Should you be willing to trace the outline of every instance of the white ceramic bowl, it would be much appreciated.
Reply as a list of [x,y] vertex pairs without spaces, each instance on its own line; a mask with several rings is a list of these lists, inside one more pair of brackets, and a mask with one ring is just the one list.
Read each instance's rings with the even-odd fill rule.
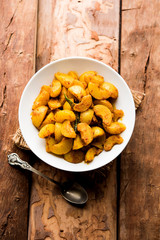
[[[68,171],[77,172],[82,172],[96,169],[105,165],[110,162],[118,156],[124,149],[129,141],[133,131],[135,122],[135,107],[132,95],[130,90],[128,86],[121,76],[114,70],[110,67],[103,63],[96,60],[84,57],[69,57],[71,58],[66,58],[55,61],[48,64],[38,71],[30,80],[26,86],[21,97],[19,108],[19,122],[21,131],[24,138],[27,144],[34,154],[46,163],[56,168]],[[124,116],[122,122],[126,125],[126,129],[121,135],[125,141],[122,144],[114,146],[111,151],[106,152],[104,151],[100,154],[89,164],[83,162],[78,164],[69,163],[62,158],[46,152],[45,147],[45,140],[38,137],[38,130],[34,127],[32,123],[30,113],[31,115],[32,105],[39,92],[42,85],[49,85],[53,79],[54,74],[59,71],[60,72],[66,73],[71,70],[76,71],[79,75],[86,71],[93,70],[97,72],[104,77],[104,80],[113,83],[117,88],[119,92],[119,96],[115,104],[117,109],[122,109],[124,112]]]

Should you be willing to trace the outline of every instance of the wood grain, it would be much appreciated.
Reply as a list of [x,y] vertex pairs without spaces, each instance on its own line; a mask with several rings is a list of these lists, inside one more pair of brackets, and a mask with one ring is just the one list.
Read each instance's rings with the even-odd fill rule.
[[[35,167],[41,171],[58,180],[75,179],[84,185],[89,194],[89,202],[82,208],[77,208],[67,203],[61,196],[59,190],[56,186],[52,185],[39,177],[37,182],[37,176],[33,176],[33,180],[31,192],[30,216],[29,223],[29,239],[65,239],[69,240],[74,239],[116,239],[117,204],[116,187],[116,162],[114,162],[109,174],[107,168],[97,172],[97,171],[84,174],[78,174],[68,173],[49,167],[45,163],[37,161]],[[118,40],[119,20],[119,1],[80,1],[61,1],[50,1],[39,1],[38,29],[37,50],[37,61],[36,68],[37,70],[49,62],[56,59],[69,56],[86,56],[98,59],[108,64],[117,70],[118,68],[118,48],[119,44]]]
[[47,4],[43,1],[39,1],[38,43],[37,50],[37,70],[47,63],[53,60],[69,56],[85,56],[95,58],[108,64],[117,70],[118,65],[118,45],[119,23],[119,1],[116,0],[112,1],[86,1],[82,0],[78,1],[70,1],[68,0],[52,1],[47,0]]
[[11,139],[13,135],[18,127],[18,106],[21,94],[24,87],[28,80],[34,72],[34,60],[35,34],[36,6],[37,8],[36,1],[12,1],[8,4],[6,1],[2,0],[0,10],[1,21],[0,28],[1,35],[0,36],[0,73],[1,77],[0,84],[0,124],[1,128],[0,133],[0,209],[0,239],[27,239],[27,228],[28,206],[29,195],[28,188],[28,175],[24,175],[24,173],[16,169],[11,168],[8,164],[7,159],[7,154],[11,152],[17,152],[24,160],[28,159],[27,155],[15,147]]
[[120,230],[120,239],[124,240],[133,239],[137,240],[142,239],[154,239],[152,240],[160,239],[160,232],[159,230],[160,216],[159,198],[160,194],[160,176],[159,172],[160,166],[160,153],[159,148],[160,142],[159,131],[160,127],[159,123],[160,117],[159,104],[160,98],[159,91],[159,87],[160,69],[159,71],[160,51],[159,43],[160,35],[160,1],[141,1],[135,1],[124,0],[122,8],[122,45],[121,73],[131,88],[140,90],[138,91],[144,91],[145,95],[140,108],[137,113],[136,124],[132,139],[121,157],[120,212],[119,228]]

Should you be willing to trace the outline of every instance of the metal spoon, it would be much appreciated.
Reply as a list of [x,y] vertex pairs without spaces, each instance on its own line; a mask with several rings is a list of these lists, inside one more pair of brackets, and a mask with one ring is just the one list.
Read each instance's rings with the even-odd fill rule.
[[84,204],[86,203],[88,199],[88,195],[84,188],[80,185],[77,183],[69,181],[67,182],[61,183],[55,180],[50,178],[37,170],[31,166],[26,162],[20,159],[20,158],[16,153],[12,153],[8,155],[8,163],[11,165],[16,165],[21,167],[22,168],[30,171],[56,184],[60,187],[62,196],[64,197],[64,199],[71,203],[79,205]]

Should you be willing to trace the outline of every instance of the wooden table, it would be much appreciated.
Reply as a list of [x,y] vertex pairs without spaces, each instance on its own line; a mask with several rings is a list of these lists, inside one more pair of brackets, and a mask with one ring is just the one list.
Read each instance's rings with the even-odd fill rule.
[[[160,167],[159,148],[160,140],[159,133],[160,127],[159,104],[160,100],[159,87],[160,72],[159,68],[160,58],[160,0],[154,0],[97,0],[93,1],[77,0],[72,1],[66,0],[15,0],[9,1],[1,0],[0,14],[1,18],[0,31],[0,73],[1,77],[0,84],[0,198],[0,239],[16,240],[34,239],[38,240],[42,239],[91,240],[115,239],[128,240],[160,240]],[[124,152],[110,166],[110,172],[107,167],[94,172],[82,174],[66,173],[50,167],[38,159],[29,151],[21,150],[14,145],[12,138],[18,127],[18,105],[23,90],[32,75],[43,66],[53,60],[73,55],[80,56],[85,56],[97,59],[111,66],[121,74],[128,84],[130,88],[145,93],[141,105],[137,111],[136,123],[133,136]],[[23,160],[28,161],[38,169],[56,179],[64,179],[71,175],[75,178],[83,179],[89,194],[89,200],[83,209],[74,207],[63,200],[57,188],[41,178],[11,167],[7,164],[7,154],[11,152],[17,152]]]

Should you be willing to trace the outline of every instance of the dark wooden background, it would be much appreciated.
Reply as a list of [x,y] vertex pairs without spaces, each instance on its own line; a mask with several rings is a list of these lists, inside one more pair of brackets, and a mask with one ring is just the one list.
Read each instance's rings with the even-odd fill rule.
[[[160,98],[160,72],[159,68],[160,58],[160,0],[98,0],[94,1],[76,0],[45,0],[13,0],[9,1],[1,0],[0,14],[1,18],[0,31],[0,134],[0,239],[16,240],[34,239],[77,240],[81,239],[108,240],[120,239],[125,240],[160,240],[160,156],[159,152],[160,139],[159,134],[160,130],[159,117],[160,110],[159,106]],[[131,89],[145,93],[141,105],[137,111],[135,129],[131,140],[127,147],[120,156],[110,166],[110,172],[107,167],[87,174],[72,174],[57,170],[38,160],[31,152],[21,150],[14,145],[12,138],[18,127],[18,105],[23,90],[32,75],[43,66],[51,61],[68,56],[85,56],[97,59],[109,65],[121,74]],[[7,162],[7,154],[11,152],[17,152],[23,160],[28,161],[41,171],[57,179],[64,179],[70,176],[83,179],[82,183],[86,183],[86,187],[89,194],[89,200],[84,208],[77,208],[70,205],[63,200],[57,188],[43,179],[20,170],[10,167]]]

